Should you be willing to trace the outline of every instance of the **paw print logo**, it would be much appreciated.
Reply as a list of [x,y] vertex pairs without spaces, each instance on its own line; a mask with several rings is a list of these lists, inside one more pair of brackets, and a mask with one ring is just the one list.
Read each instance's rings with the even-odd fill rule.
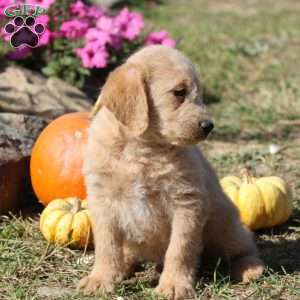
[[34,17],[30,16],[26,17],[25,20],[22,16],[17,16],[9,23],[5,25],[4,31],[9,35],[11,35],[10,40],[12,46],[16,48],[25,45],[33,48],[37,46],[39,42],[39,36],[44,32],[45,28],[43,24],[36,24]]

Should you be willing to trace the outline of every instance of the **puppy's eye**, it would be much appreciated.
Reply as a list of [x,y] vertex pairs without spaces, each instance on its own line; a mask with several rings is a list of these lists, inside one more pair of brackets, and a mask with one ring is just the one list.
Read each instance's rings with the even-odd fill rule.
[[186,89],[184,88],[180,88],[182,89],[174,90],[174,95],[177,97],[185,97],[187,93]]

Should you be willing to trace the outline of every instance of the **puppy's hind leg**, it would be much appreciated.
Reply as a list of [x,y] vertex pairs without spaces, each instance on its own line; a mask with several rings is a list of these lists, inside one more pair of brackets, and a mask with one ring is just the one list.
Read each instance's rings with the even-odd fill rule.
[[264,265],[261,259],[259,258],[258,251],[255,244],[252,233],[239,222],[238,218],[228,225],[226,229],[222,234],[223,244],[223,252],[230,265],[231,273],[233,280],[238,281],[247,282],[258,279],[262,274],[264,269]]
[[234,225],[233,234],[231,241],[233,245],[238,246],[235,250],[230,248],[230,259],[231,273],[234,280],[239,281],[247,282],[258,279],[262,274],[264,270],[264,266],[263,261],[259,258],[258,251],[255,244],[252,233],[247,229],[238,221],[238,225]]

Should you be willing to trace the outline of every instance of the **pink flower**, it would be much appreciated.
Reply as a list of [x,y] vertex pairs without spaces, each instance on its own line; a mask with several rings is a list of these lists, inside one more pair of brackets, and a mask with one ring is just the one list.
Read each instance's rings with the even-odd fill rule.
[[95,19],[95,20],[99,18],[104,15],[104,10],[103,10],[97,6],[94,5],[92,6],[87,5],[80,0],[77,0],[76,2],[70,5],[70,11],[71,15],[76,16],[80,18],[89,18],[93,19],[89,21],[92,21]]
[[7,55],[8,59],[13,60],[18,60],[23,59],[30,55],[31,51],[31,49],[30,48],[26,46],[22,46],[15,50],[8,53]]
[[38,23],[42,24],[46,26],[49,22],[50,18],[48,15],[42,15],[36,18],[36,23]]
[[43,46],[48,45],[52,38],[52,32],[48,29],[46,28],[45,30],[40,37],[39,40],[38,46]]
[[119,27],[117,27],[114,21],[114,19],[106,16],[102,16],[96,23],[96,27],[107,33],[112,34],[118,34],[119,32]]
[[87,7],[81,0],[77,0],[75,3],[70,5],[70,12],[73,16],[77,16],[81,18],[85,17],[87,13]]
[[86,44],[84,48],[78,48],[76,51],[77,56],[81,58],[83,66],[87,68],[103,68],[107,66],[108,60],[108,54],[105,48],[101,45],[94,42],[91,42]]
[[66,21],[61,25],[60,30],[63,36],[65,36],[67,39],[74,40],[83,36],[84,36],[87,31],[88,27],[88,24],[82,21],[75,19],[74,20]]
[[128,8],[124,8],[120,13],[115,19],[116,27],[118,25],[121,36],[126,39],[131,41],[135,39],[140,33],[144,26],[144,21],[142,15],[138,13],[134,12],[129,12]]
[[107,42],[114,48],[118,50],[122,48],[122,38],[120,34],[120,29],[117,25],[114,19],[109,17],[103,16],[97,21],[96,25],[98,29],[99,29],[108,36],[109,36],[109,38]]
[[98,19],[103,16],[104,16],[105,12],[104,10],[95,5],[91,6],[89,6],[87,12],[87,17],[90,18],[97,20]]
[[87,42],[90,43],[94,43],[98,45],[105,46],[110,40],[110,38],[108,34],[96,28],[90,28],[87,32],[85,36]]
[[158,32],[153,32],[148,35],[145,40],[145,45],[159,44],[171,47],[175,47],[176,45],[176,41],[170,37],[168,32],[164,31],[160,31]]
[[94,66],[94,67],[99,68],[103,68],[107,66],[108,60],[108,54],[105,48],[99,48],[97,52],[94,55],[93,60],[92,58],[92,62]]
[[48,15],[42,15],[36,18],[36,24],[41,24],[45,26],[45,30],[44,31],[39,37],[39,42],[38,46],[44,46],[48,44],[51,41],[52,37],[52,33],[47,27],[48,24],[50,19]]

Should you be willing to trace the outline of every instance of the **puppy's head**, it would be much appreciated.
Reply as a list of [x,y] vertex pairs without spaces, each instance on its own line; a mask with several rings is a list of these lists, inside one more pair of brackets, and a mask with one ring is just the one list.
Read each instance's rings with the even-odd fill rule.
[[100,105],[105,106],[114,114],[116,118],[132,132],[136,137],[141,135],[154,137],[161,142],[177,145],[193,144],[205,139],[214,126],[203,105],[200,84],[195,71],[190,61],[177,50],[162,46],[150,46],[142,49],[130,57],[126,63],[112,72],[103,88],[100,98]]

